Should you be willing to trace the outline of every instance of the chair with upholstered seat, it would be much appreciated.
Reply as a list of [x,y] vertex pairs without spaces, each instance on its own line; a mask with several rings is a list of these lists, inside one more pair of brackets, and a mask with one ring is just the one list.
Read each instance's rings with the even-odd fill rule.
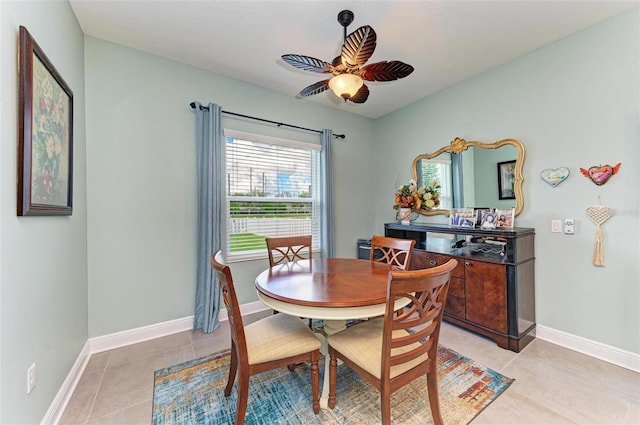
[[[327,337],[330,359],[330,380],[329,407],[333,409],[336,403],[337,361],[341,360],[380,391],[382,424],[390,424],[391,412],[390,398],[392,393],[413,381],[426,375],[426,386],[434,424],[442,424],[439,403],[437,369],[437,351],[439,336],[451,272],[458,263],[453,259],[444,264],[429,269],[406,271],[390,271],[387,286],[387,304],[384,317],[367,321]],[[411,301],[402,309],[393,307],[403,300]],[[347,399],[342,403],[350,403]]]
[[[295,261],[307,259],[312,260],[312,235],[302,235],[304,236],[280,237],[268,237],[265,239],[269,258],[270,267]],[[308,322],[309,328],[313,329],[313,320],[309,317]],[[279,313],[275,309],[274,314]]]
[[375,261],[384,262],[390,264],[396,269],[407,270],[409,266],[414,246],[416,242],[413,240],[403,239],[373,235],[371,241],[371,249],[370,260]]
[[269,259],[270,267],[288,262],[306,259],[312,259],[312,235],[306,235],[304,236],[280,237],[270,237],[266,238],[266,242]]
[[320,356],[320,341],[302,321],[295,317],[283,314],[273,315],[244,327],[230,269],[223,261],[222,254],[219,250],[210,260],[222,290],[222,295],[227,311],[231,335],[231,347],[229,375],[227,384],[224,391],[226,398],[230,395],[237,373],[238,377],[238,399],[235,424],[243,424],[247,407],[250,376],[275,368],[308,361],[311,365],[312,406],[315,414],[319,413],[319,374],[318,363]]

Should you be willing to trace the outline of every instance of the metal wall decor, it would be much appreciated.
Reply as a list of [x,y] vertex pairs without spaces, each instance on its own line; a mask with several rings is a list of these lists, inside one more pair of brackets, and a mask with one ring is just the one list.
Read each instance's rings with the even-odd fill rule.
[[553,187],[557,187],[561,183],[567,179],[570,173],[569,169],[566,167],[560,167],[552,169],[546,169],[542,170],[540,177],[547,183]]
[[580,168],[581,173],[586,177],[593,181],[596,185],[600,186],[605,184],[613,175],[617,174],[621,166],[621,163],[619,163],[614,166],[608,165],[603,165],[593,166],[587,169]]

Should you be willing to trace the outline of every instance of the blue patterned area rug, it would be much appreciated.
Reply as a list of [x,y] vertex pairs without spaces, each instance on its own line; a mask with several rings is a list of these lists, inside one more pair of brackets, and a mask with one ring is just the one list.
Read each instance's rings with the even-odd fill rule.
[[[379,392],[344,364],[338,367],[337,403],[334,410],[321,410],[319,415],[314,415],[312,410],[309,365],[297,365],[293,373],[285,367],[270,371],[251,377],[245,424],[281,424],[285,425],[302,424],[351,424],[364,425],[381,423]],[[229,358],[227,351],[155,371],[153,410],[153,424],[234,424],[237,398],[236,387],[228,398],[224,397],[223,392],[227,381]],[[467,424],[509,387],[513,380],[441,345],[438,351],[440,402],[443,419],[447,425]],[[414,425],[433,424],[428,401],[426,379],[419,379],[392,394],[392,423]]]

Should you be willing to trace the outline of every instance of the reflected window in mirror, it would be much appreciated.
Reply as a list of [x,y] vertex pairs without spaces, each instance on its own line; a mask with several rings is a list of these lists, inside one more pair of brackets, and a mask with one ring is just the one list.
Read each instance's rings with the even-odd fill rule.
[[418,187],[427,186],[434,180],[440,186],[440,204],[437,208],[444,209],[450,209],[453,207],[452,186],[452,162],[450,153],[444,153],[437,158],[427,159],[422,159],[418,161],[416,170]]

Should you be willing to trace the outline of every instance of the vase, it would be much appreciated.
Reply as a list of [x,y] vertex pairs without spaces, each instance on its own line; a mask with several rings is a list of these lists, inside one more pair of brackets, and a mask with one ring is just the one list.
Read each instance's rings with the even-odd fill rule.
[[412,210],[409,208],[399,208],[396,219],[400,221],[400,224],[405,225],[409,225],[411,222]]

